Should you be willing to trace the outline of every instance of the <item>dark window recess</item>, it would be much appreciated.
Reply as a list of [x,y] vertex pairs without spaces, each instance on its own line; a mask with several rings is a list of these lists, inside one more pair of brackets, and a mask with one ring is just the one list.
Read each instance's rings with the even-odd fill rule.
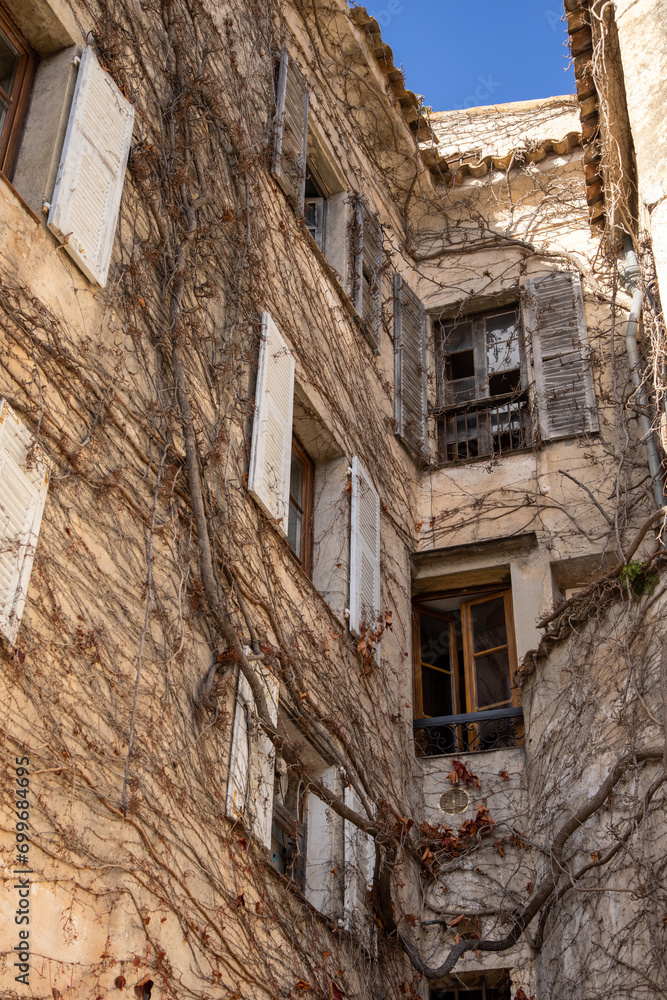
[[438,402],[436,411],[440,459],[446,463],[518,450],[531,446],[531,423],[522,352],[519,308],[506,309],[502,311],[473,317],[451,324],[440,323],[436,325],[437,380]]
[[0,7],[0,170],[11,179],[15,162],[36,65],[39,59]]
[[303,782],[287,769],[283,762],[279,760],[278,765],[283,767],[286,773],[279,774],[277,768],[274,780],[274,796],[272,826],[272,865],[302,889],[305,879],[305,828],[304,817],[305,799]]
[[314,464],[295,436],[293,437],[290,482],[290,494],[287,541],[296,557],[302,565],[306,573],[310,573],[311,566],[312,534],[312,506],[314,471]]
[[512,625],[511,592],[506,589],[483,593],[466,599],[452,595],[421,601],[415,607],[415,693],[414,698],[415,734],[418,751],[421,755],[460,753],[514,746],[522,741],[523,733],[518,692],[512,685],[512,677],[517,665],[515,644]]

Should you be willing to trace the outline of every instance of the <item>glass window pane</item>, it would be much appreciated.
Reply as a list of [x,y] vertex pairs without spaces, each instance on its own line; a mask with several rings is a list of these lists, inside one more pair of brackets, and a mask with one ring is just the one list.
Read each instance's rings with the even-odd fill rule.
[[517,313],[513,312],[486,319],[486,338],[488,373],[492,374],[496,372],[517,369],[520,365]]
[[473,639],[473,651],[476,653],[507,644],[507,632],[505,619],[504,598],[500,596],[471,606],[471,612]]
[[450,643],[450,623],[422,613],[420,621],[423,708],[425,717],[436,717],[450,715],[455,713],[453,694],[452,653]]
[[504,649],[475,659],[475,671],[477,695],[475,709],[479,711],[494,708],[509,707],[511,700],[509,658],[508,650]]
[[14,82],[19,61],[19,54],[7,36],[0,29],[0,85],[7,95],[11,96],[11,93]]
[[4,99],[0,98],[0,132],[4,126],[6,116],[9,105]]
[[291,500],[289,508],[288,524],[287,541],[297,558],[301,559],[302,513]]
[[290,482],[290,497],[300,509],[303,505],[303,481],[304,473],[303,466],[298,456],[292,451]]
[[444,349],[445,353],[450,354],[462,351],[472,350],[473,346],[472,324],[469,321],[445,328]]

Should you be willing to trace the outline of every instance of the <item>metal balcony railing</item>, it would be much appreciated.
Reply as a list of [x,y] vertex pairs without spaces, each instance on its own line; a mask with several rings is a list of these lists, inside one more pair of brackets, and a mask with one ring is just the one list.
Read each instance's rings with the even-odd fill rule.
[[417,756],[426,757],[502,749],[524,745],[523,710],[519,707],[511,707],[501,709],[418,720],[413,721]]

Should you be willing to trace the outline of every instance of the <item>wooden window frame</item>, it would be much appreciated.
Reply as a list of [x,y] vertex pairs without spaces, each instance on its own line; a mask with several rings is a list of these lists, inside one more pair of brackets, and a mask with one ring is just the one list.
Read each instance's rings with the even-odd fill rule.
[[[470,609],[475,605],[503,596],[507,637],[511,697],[509,707],[521,707],[520,693],[513,680],[518,664],[511,587],[477,587],[481,592],[476,595],[468,591],[462,597],[460,608],[463,643],[463,658],[465,690],[461,690],[458,681],[458,656],[455,643],[449,642],[457,660],[453,691],[454,698],[459,710],[452,714],[473,714],[486,710],[477,708],[472,627]],[[459,597],[458,593],[447,592],[442,594],[434,593],[422,594],[413,601],[413,666],[414,720],[417,722],[428,717],[423,714],[423,697],[421,667],[421,655],[420,613],[451,622],[451,616],[445,612],[436,612],[424,607],[425,603],[445,597],[452,598]],[[461,705],[465,699],[465,708]],[[483,654],[488,655],[488,649]]]
[[39,58],[4,10],[0,5],[0,28],[19,53],[19,60],[11,97],[0,89],[0,93],[9,105],[0,136],[0,171],[11,181],[13,174],[26,112],[36,68]]
[[[296,456],[303,469],[302,498],[302,505],[297,504],[290,491],[289,498],[289,510],[293,502],[299,509],[302,516],[301,544],[299,553],[294,552],[290,544],[289,548],[294,557],[300,564],[306,574],[310,577],[312,570],[312,552],[313,492],[315,464],[295,434],[293,434],[291,454]],[[288,533],[289,531],[289,511],[288,513]]]

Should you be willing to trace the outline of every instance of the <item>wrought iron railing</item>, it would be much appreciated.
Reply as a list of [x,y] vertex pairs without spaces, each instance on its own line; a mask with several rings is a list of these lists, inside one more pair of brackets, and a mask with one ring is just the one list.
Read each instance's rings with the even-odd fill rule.
[[415,720],[414,729],[416,751],[418,756],[438,756],[508,748],[524,745],[523,711],[519,706],[481,712]]

